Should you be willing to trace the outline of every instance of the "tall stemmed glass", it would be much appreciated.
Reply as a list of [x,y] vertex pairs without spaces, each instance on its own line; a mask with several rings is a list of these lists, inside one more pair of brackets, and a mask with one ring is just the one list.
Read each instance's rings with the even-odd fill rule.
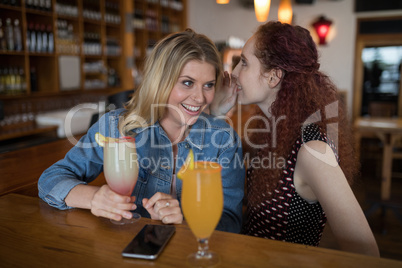
[[[135,144],[135,139],[131,137],[113,138],[105,137],[104,142],[104,174],[109,187],[114,191],[119,194],[127,196],[131,196],[133,190],[137,181],[139,169]],[[112,223],[121,225],[131,223],[138,221],[142,217],[137,213],[132,213],[133,217],[130,219],[123,218],[119,221],[111,220]]]
[[198,242],[198,251],[188,256],[187,260],[190,265],[202,267],[214,265],[219,262],[219,255],[213,252],[209,251],[208,240],[215,229],[221,217],[223,209],[223,195],[221,177],[221,167],[218,163],[205,161],[194,162],[193,168],[188,168],[178,174],[179,178],[183,180],[182,189],[182,208],[185,219],[196,238]]

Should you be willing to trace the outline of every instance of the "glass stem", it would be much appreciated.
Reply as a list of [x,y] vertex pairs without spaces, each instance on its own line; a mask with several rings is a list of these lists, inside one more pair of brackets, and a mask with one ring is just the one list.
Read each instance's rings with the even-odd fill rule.
[[208,243],[208,238],[204,238],[206,239],[198,239],[198,248],[197,255],[200,257],[208,257],[209,246]]

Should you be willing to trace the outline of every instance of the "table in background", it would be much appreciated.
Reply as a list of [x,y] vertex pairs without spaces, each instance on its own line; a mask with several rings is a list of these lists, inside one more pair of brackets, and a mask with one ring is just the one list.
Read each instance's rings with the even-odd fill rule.
[[[0,196],[0,253],[1,267],[136,267],[185,267],[187,255],[196,251],[197,247],[196,239],[186,224],[176,225],[176,232],[158,259],[153,261],[124,258],[120,255],[122,250],[140,230],[147,223],[159,224],[161,221],[155,221],[145,218],[136,223],[124,226],[114,225],[108,219],[95,217],[89,210],[76,209],[61,211],[51,207],[38,198],[14,194]],[[339,251],[283,242],[237,234],[215,231],[210,240],[210,249],[220,254],[221,260],[219,267],[354,267],[402,267],[402,262]]]
[[398,218],[402,221],[402,218],[397,209],[401,208],[401,204],[395,204],[389,200],[391,200],[392,165],[395,144],[396,144],[398,140],[402,138],[402,119],[396,118],[371,118],[359,118],[356,120],[354,125],[356,138],[358,147],[360,152],[360,141],[363,136],[367,134],[374,134],[383,142],[383,158],[381,175],[381,202],[376,202],[366,213],[367,217],[378,208],[382,208],[382,212],[384,215],[386,208],[391,208],[395,213]]

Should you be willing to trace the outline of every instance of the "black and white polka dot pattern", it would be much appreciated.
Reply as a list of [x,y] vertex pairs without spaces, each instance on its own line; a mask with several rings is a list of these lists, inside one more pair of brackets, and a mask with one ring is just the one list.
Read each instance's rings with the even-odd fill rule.
[[[265,200],[257,205],[247,207],[247,219],[243,229],[243,233],[254,236],[308,245],[318,246],[326,221],[326,215],[319,203],[310,203],[299,196],[295,189],[293,179],[295,166],[297,159],[297,154],[303,143],[313,140],[320,140],[329,144],[336,154],[336,148],[332,143],[328,142],[324,134],[321,133],[317,125],[312,124],[305,127],[302,132],[302,136],[296,142],[287,160],[287,165],[285,169],[277,187],[272,193],[262,193],[263,197],[257,200]],[[255,172],[251,169],[247,170],[248,198],[256,197],[255,193],[252,192],[255,187],[253,187]],[[249,204],[254,202],[248,202]]]

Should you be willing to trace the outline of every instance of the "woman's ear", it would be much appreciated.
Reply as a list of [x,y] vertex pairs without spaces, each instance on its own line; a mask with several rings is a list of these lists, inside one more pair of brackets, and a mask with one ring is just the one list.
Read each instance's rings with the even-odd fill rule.
[[281,81],[283,75],[283,71],[280,69],[272,69],[268,74],[268,83],[271,88],[273,88],[277,86]]

